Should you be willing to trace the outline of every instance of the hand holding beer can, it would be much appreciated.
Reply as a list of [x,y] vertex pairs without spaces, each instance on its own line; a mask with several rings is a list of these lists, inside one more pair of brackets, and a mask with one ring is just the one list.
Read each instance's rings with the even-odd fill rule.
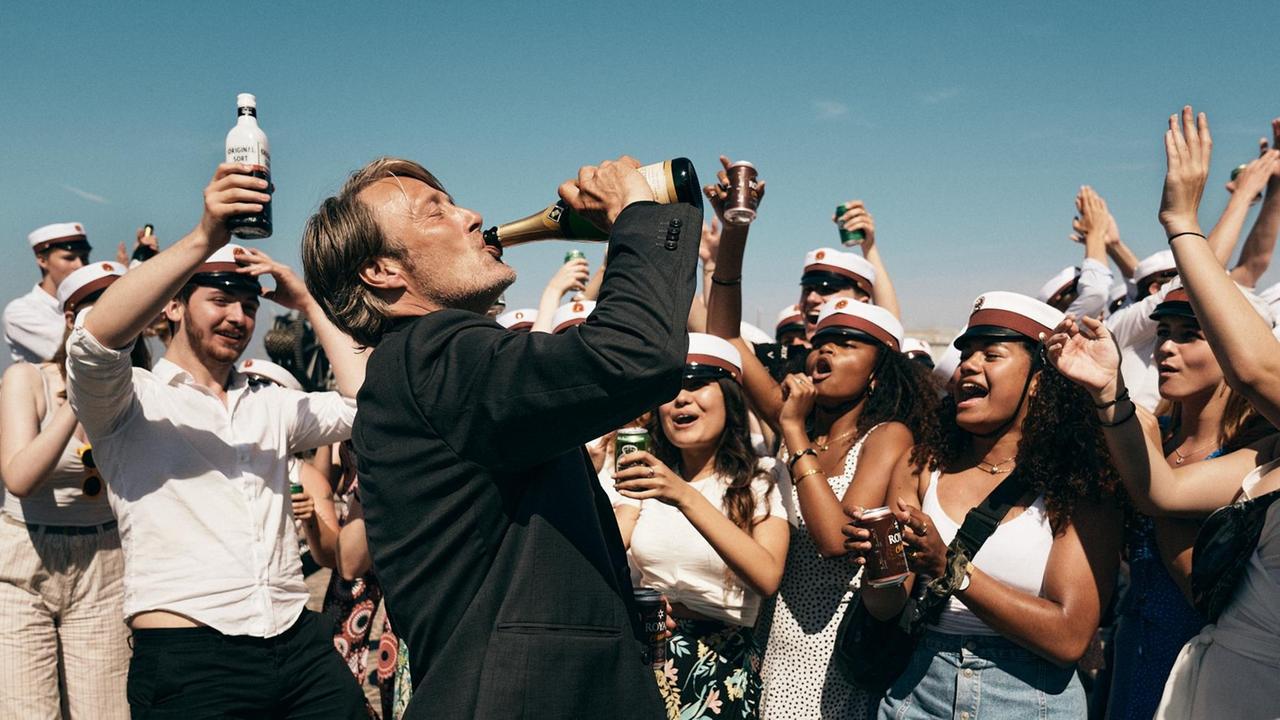
[[837,224],[841,241],[844,246],[853,246],[860,245],[866,241],[865,231],[859,230],[846,230],[843,226],[841,219],[848,210],[846,205],[842,204],[837,206],[835,213],[835,223]]
[[650,445],[648,431],[642,428],[624,428],[617,431],[615,442],[615,473],[627,467],[620,463],[620,458],[625,455],[637,452],[648,452]]
[[725,190],[726,194],[722,213],[726,224],[745,225],[750,223],[756,218],[759,201],[759,185],[757,181],[757,171],[751,162],[739,161],[730,165],[726,171],[728,181]]
[[899,585],[904,582],[910,571],[906,555],[901,525],[888,506],[864,510],[861,520],[857,522],[858,526],[869,531],[870,537],[871,549],[866,556],[866,563],[863,573],[863,582],[872,587],[879,588]]

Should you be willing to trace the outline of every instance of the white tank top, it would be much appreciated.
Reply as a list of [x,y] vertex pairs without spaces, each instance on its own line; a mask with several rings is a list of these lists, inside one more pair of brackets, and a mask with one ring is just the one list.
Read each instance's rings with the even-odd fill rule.
[[[1039,495],[1031,505],[1011,520],[1000,524],[971,561],[986,574],[1012,588],[1036,596],[1040,596],[1047,561],[1054,537],[1045,508],[1044,495]],[[953,596],[949,600],[938,621],[932,628],[943,633],[977,635],[999,635],[968,609],[961,600]],[[949,545],[960,527],[941,507],[937,495],[939,470],[932,473],[921,508],[932,520],[941,539]]]
[[[88,443],[79,437],[77,431],[68,441],[49,476],[27,498],[20,498],[5,492],[3,508],[4,513],[25,523],[64,526],[93,526],[111,521],[114,517],[108,501],[105,485],[101,476],[96,469],[87,468],[82,460],[81,449],[88,447]],[[40,431],[44,430],[52,420],[57,409],[55,399],[43,367],[37,366],[43,386],[45,402],[45,413],[40,423]]]

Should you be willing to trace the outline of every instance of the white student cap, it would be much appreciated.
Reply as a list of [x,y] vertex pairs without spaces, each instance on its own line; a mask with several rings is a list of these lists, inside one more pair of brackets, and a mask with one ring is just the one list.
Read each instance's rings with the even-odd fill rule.
[[778,313],[775,326],[775,339],[780,339],[783,334],[787,332],[804,330],[804,318],[797,304],[793,304],[784,308]]
[[1069,266],[1060,271],[1053,276],[1041,287],[1036,296],[1039,301],[1047,303],[1056,295],[1065,291],[1077,281],[1080,275],[1080,268]]
[[850,298],[832,298],[821,306],[818,320],[813,337],[813,343],[816,347],[821,336],[842,335],[874,340],[896,350],[901,348],[903,340],[903,329],[899,320],[889,310]]
[[932,363],[932,346],[926,341],[912,337],[907,337],[903,339],[901,351],[904,355],[911,356],[921,354],[929,357]]
[[687,380],[713,380],[726,376],[741,383],[742,365],[741,354],[733,344],[723,338],[703,333],[689,333],[689,345],[683,377]]
[[187,283],[229,290],[249,291],[258,294],[262,288],[257,277],[237,272],[242,265],[235,257],[236,250],[243,250],[242,246],[233,243],[229,243],[210,255]]
[[34,230],[28,236],[28,240],[33,252],[38,254],[54,247],[70,250],[91,250],[83,224],[76,222],[65,222],[45,225]]
[[537,310],[529,308],[522,308],[505,312],[497,316],[496,321],[505,328],[514,331],[528,331],[537,319]]
[[82,305],[95,299],[111,284],[126,272],[125,266],[115,262],[95,262],[77,269],[64,278],[57,288],[57,299],[63,312],[74,312]]
[[273,362],[259,359],[246,359],[239,364],[237,369],[239,373],[252,377],[264,379],[292,390],[304,390],[295,376],[285,368]]
[[1162,250],[1142,259],[1135,268],[1133,276],[1140,289],[1155,275],[1163,272],[1176,271],[1177,267],[1171,250]]
[[1043,302],[1022,294],[1000,291],[991,291],[979,296],[975,301],[966,328],[953,344],[957,344],[969,338],[978,337],[1021,337],[1038,342],[1041,334],[1050,335],[1063,318],[1065,314]]
[[870,296],[876,280],[876,271],[871,263],[854,253],[831,248],[819,248],[808,252],[805,257],[804,272],[801,279],[801,286],[815,286],[838,287],[856,286]]
[[962,361],[961,353],[956,344],[960,336],[958,336],[944,348],[932,371],[935,378],[944,384],[949,382]]
[[584,322],[594,309],[596,305],[595,301],[581,300],[568,303],[557,308],[552,321],[553,333],[559,333]]

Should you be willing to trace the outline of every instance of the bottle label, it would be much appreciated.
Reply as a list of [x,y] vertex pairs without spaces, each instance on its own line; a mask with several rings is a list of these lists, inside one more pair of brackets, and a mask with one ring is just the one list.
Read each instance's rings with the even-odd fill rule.
[[654,192],[656,202],[663,204],[671,204],[677,202],[677,193],[671,173],[669,160],[639,167],[638,169]]
[[269,151],[264,147],[255,143],[236,143],[226,146],[226,161],[230,163],[245,163],[254,166],[254,170],[270,174],[270,158]]

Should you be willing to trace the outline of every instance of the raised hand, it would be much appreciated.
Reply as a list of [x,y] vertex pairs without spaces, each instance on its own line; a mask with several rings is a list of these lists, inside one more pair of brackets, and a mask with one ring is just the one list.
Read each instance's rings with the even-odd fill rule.
[[1167,158],[1167,171],[1158,218],[1169,236],[1184,232],[1199,232],[1198,210],[1209,173],[1212,145],[1206,114],[1193,115],[1192,106],[1183,107],[1181,115],[1171,115],[1164,139]]
[[709,273],[714,271],[718,254],[723,226],[716,217],[712,217],[710,224],[703,222],[699,251],[699,258],[703,265],[704,271]]
[[640,163],[630,156],[623,156],[615,161],[606,161],[597,166],[582,166],[576,180],[568,180],[560,185],[559,196],[582,216],[603,229],[610,229],[618,214],[629,205],[635,202],[655,200],[653,191],[638,170]]
[[588,261],[583,258],[575,258],[563,264],[552,277],[545,288],[547,292],[555,295],[557,300],[569,291],[581,291],[585,289],[586,283],[590,276],[590,267]]
[[639,451],[618,457],[619,469],[614,476],[615,488],[624,497],[635,499],[655,499],[666,504],[678,507],[683,507],[694,491],[689,484],[666,465],[650,453],[643,451]]
[[1110,233],[1115,221],[1109,212],[1105,202],[1091,187],[1087,186],[1082,186],[1076,197],[1077,217],[1073,220],[1072,227],[1076,234],[1071,237],[1075,242],[1083,243],[1086,237],[1092,234],[1100,236],[1105,243],[1111,242]]
[[219,165],[212,180],[204,191],[204,209],[199,228],[216,247],[220,247],[231,239],[226,224],[229,219],[237,215],[261,212],[264,205],[272,197],[267,193],[268,181],[251,176],[251,165],[236,163],[224,163]]
[[1078,321],[1069,314],[1062,320],[1046,343],[1047,356],[1050,362],[1061,374],[1087,390],[1096,398],[1118,385],[1120,354],[1114,339],[1101,321],[1085,316]]
[[263,289],[262,296],[286,308],[305,312],[314,302],[303,281],[289,266],[277,262],[259,249],[250,247],[237,250],[235,259],[243,265],[236,272],[256,277],[269,274],[275,282],[275,290]]
[[847,231],[862,231],[865,239],[861,243],[864,247],[875,244],[875,228],[874,219],[866,208],[863,201],[854,199],[845,202],[846,212],[839,217],[832,216],[838,226]]
[[1242,167],[1237,175],[1228,185],[1230,191],[1251,201],[1260,195],[1262,191],[1274,177],[1280,167],[1280,150],[1274,149],[1267,149],[1260,156]]
[[[715,216],[724,224],[723,210],[728,194],[728,188],[729,182],[727,172],[732,162],[727,156],[722,155],[718,158],[723,168],[717,172],[717,183],[704,186],[703,190],[705,195],[715,212]],[[765,191],[765,182],[757,177],[757,189],[756,193],[757,207],[764,197]],[[729,228],[747,227],[730,224]]]

